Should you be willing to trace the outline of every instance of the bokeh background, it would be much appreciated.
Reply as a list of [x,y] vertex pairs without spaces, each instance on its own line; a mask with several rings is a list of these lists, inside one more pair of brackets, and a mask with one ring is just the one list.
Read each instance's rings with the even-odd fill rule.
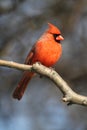
[[[24,63],[25,58],[32,46],[48,26],[47,23],[50,22],[54,24],[59,27],[65,39],[62,43],[63,49],[63,53],[61,58],[59,62],[55,66],[56,71],[66,80],[73,90],[80,94],[87,95],[87,0],[0,0],[0,59],[11,60],[20,63]],[[0,67],[0,129],[3,130],[62,130],[87,130],[87,107],[76,105],[67,106],[66,104],[62,102],[62,94],[58,88],[54,84],[54,83],[45,77],[40,79],[38,75],[32,79],[21,101],[18,101],[12,98],[12,93],[18,82],[23,72],[18,70],[4,67]]]

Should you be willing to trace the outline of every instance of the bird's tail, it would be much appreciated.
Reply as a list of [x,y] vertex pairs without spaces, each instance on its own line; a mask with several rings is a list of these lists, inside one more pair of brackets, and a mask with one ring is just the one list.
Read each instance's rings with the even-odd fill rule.
[[13,98],[20,100],[22,97],[27,87],[28,83],[31,79],[34,74],[34,73],[27,71],[26,70],[23,74],[22,78],[21,79],[18,84],[18,85],[14,91],[13,94]]

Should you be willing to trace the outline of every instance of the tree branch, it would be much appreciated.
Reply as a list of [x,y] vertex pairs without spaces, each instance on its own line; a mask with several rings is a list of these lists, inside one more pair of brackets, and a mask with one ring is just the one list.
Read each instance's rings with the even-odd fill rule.
[[4,66],[17,69],[20,70],[27,70],[38,73],[38,74],[43,75],[50,78],[56,85],[61,91],[63,94],[63,99],[62,99],[63,101],[68,103],[68,105],[72,104],[76,104],[83,105],[87,106],[87,97],[85,96],[81,96],[83,95],[78,94],[72,90],[68,84],[63,80],[57,72],[53,70],[46,67],[39,63],[36,63],[32,65],[29,65],[21,64],[11,61],[0,60],[0,66]]

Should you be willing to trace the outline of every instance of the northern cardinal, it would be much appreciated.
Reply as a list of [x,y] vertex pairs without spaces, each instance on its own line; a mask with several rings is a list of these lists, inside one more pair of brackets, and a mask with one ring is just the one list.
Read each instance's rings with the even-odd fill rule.
[[[27,57],[25,61],[25,64],[31,65],[36,62],[39,62],[48,67],[50,67],[54,65],[59,59],[61,55],[62,51],[62,47],[60,43],[61,40],[65,40],[64,39],[61,35],[61,33],[59,29],[57,27],[50,23],[48,23],[49,27],[48,28],[39,39],[32,48]],[[23,95],[25,90],[27,87],[28,83],[31,79],[34,74],[33,72],[26,71],[25,70],[21,79],[13,93],[13,98],[15,98],[19,100],[21,99]]]

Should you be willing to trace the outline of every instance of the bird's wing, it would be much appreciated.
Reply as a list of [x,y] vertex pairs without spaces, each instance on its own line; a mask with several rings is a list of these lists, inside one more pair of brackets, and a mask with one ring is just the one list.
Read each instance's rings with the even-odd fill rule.
[[35,52],[35,45],[34,45],[31,50],[28,54],[26,60],[25,59],[25,64],[32,64],[32,60]]

